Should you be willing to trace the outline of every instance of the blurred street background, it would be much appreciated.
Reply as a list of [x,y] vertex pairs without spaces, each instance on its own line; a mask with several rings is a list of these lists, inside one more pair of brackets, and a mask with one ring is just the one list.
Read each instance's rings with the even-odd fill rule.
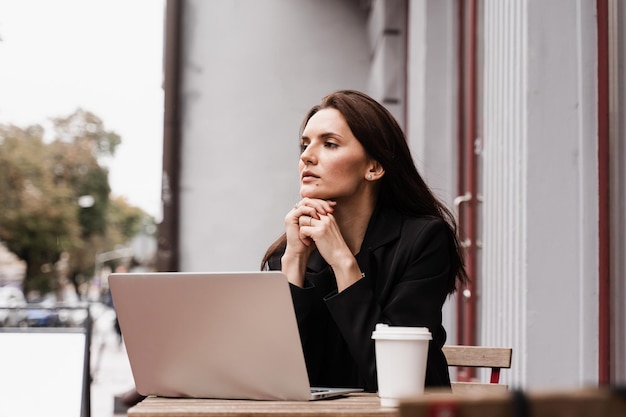
[[120,341],[114,328],[115,312],[110,308],[105,306],[101,316],[95,319],[94,324],[91,353],[91,364],[93,380],[91,386],[91,417],[110,417],[114,415],[126,415],[126,412],[114,414],[114,397],[121,395],[134,387],[134,382],[124,346]]
[[[126,407],[121,400],[123,395],[134,388],[134,382],[125,347],[116,329],[116,315],[113,307],[101,302],[80,303],[71,307],[59,304],[45,308],[39,306],[35,307],[4,308],[0,310],[4,317],[0,332],[0,417],[29,417],[43,414],[53,417],[81,416],[86,417],[110,417],[116,415],[126,415]],[[91,319],[91,338],[87,337],[89,326],[87,310]],[[90,339],[89,351],[84,343]]]

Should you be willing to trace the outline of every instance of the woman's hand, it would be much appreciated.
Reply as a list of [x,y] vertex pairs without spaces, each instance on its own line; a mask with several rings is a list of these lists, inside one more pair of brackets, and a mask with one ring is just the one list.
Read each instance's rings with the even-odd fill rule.
[[337,282],[338,291],[340,292],[362,278],[361,272],[354,256],[343,237],[333,214],[335,202],[317,199],[304,198],[288,213],[285,219],[287,240],[287,247],[281,260],[283,273],[287,275],[289,281],[295,285],[302,287],[304,283],[304,276],[308,259],[312,251],[317,248],[320,254],[333,269]]
[[294,206],[285,217],[285,226],[287,241],[287,245],[282,260],[282,270],[293,284],[302,287],[304,282],[304,274],[309,255],[314,250],[315,246],[314,241],[309,237],[301,233],[301,226],[305,224],[310,226],[313,220],[319,220],[321,216],[326,215],[333,212],[336,202],[317,199],[304,198]]
[[287,247],[292,254],[296,255],[300,255],[304,254],[308,256],[314,248],[314,243],[312,239],[302,234],[301,229],[302,226],[311,226],[314,219],[319,220],[321,216],[333,213],[335,202],[317,199],[313,199],[305,198],[295,205],[285,218],[285,222],[287,239]]
[[[329,206],[324,204],[330,203],[323,200],[305,199],[300,202],[302,210],[297,213],[303,213],[298,217],[299,235],[299,240],[310,249],[305,259],[314,247],[318,249],[319,253],[332,268],[336,279],[339,293],[363,277],[352,251],[345,240],[331,209],[335,206],[334,202]],[[302,268],[303,274],[306,267],[306,260]]]
[[317,218],[302,216],[300,218],[300,235],[302,240],[314,242],[320,254],[332,268],[335,274],[338,290],[340,292],[362,278],[361,272],[352,252],[343,237],[335,218],[331,212],[326,214],[319,214]]

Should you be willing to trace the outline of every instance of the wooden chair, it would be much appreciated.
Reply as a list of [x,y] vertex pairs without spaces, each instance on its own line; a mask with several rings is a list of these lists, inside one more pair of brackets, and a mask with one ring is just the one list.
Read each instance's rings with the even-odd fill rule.
[[505,392],[509,389],[507,385],[499,383],[501,368],[509,369],[511,366],[512,348],[472,346],[457,346],[449,345],[443,347],[443,351],[449,366],[480,368],[491,368],[490,383],[476,382],[452,382],[452,392],[456,394],[494,392]]

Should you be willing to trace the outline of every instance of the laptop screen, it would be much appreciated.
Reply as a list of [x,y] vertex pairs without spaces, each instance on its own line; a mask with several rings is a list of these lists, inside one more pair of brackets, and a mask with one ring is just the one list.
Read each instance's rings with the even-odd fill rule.
[[310,388],[287,278],[281,272],[201,273],[116,273],[109,276],[109,284],[137,389],[141,394],[174,397],[258,399],[267,400],[308,400],[310,395]]

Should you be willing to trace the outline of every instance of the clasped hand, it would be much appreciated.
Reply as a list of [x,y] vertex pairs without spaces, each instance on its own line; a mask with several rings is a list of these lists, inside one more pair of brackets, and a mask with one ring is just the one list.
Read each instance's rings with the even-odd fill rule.
[[333,213],[337,202],[318,199],[304,198],[288,213],[285,219],[287,240],[287,251],[294,255],[308,257],[316,247],[322,256],[331,266],[340,261],[342,257],[351,255],[348,247],[343,238]]
[[304,273],[308,258],[316,247],[320,254],[334,271],[337,284],[337,291],[341,292],[363,277],[357,262],[343,236],[338,223],[334,215],[336,202],[318,199],[304,198],[285,217],[287,243],[282,260],[282,269],[286,274],[290,282],[301,287],[304,282]]

